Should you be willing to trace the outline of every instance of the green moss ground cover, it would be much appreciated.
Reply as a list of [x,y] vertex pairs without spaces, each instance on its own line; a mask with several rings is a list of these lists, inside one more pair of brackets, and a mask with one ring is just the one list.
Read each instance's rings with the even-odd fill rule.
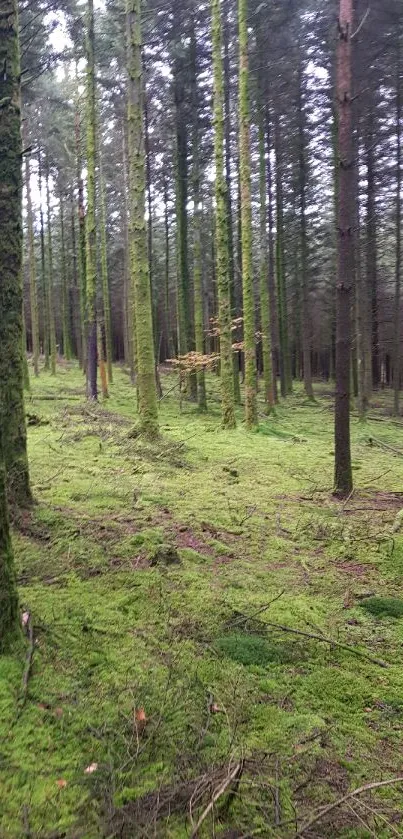
[[[246,432],[240,412],[236,431],[221,430],[217,378],[208,378],[209,413],[201,416],[191,404],[179,411],[172,375],[163,375],[164,397],[160,404],[162,440],[151,444],[131,433],[136,420],[135,396],[126,373],[117,367],[110,400],[97,406],[85,403],[82,375],[74,365],[64,366],[55,379],[43,372],[28,397],[30,464],[36,507],[16,524],[14,539],[21,605],[32,613],[36,643],[25,708],[18,708],[24,651],[0,660],[0,837],[140,837],[187,837],[231,768],[240,764],[240,777],[218,800],[198,830],[199,837],[292,837],[318,809],[358,786],[403,774],[402,572],[403,546],[399,515],[403,499],[403,425],[387,419],[383,395],[365,426],[353,419],[353,458],[356,492],[344,505],[331,499],[333,456],[331,395],[323,385],[316,405],[305,401],[300,391],[270,419],[262,417],[259,433]],[[302,835],[309,837],[386,837],[403,834],[402,786],[390,786],[336,809]],[[335,639],[388,664],[385,669],[340,647],[275,629],[268,622]],[[160,562],[168,547],[177,549],[181,564]]]

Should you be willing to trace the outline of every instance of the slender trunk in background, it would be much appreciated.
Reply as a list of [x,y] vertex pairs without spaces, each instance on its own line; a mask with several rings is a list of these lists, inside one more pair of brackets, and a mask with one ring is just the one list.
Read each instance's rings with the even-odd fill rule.
[[280,145],[281,141],[280,134],[280,124],[278,114],[275,110],[274,123],[274,136],[276,167],[276,272],[277,295],[280,351],[279,356],[281,396],[285,397],[292,392],[292,381],[288,331],[288,323],[287,300],[285,280],[283,235],[284,235],[282,171]]
[[[194,301],[195,348],[198,355],[204,355],[203,300],[202,270],[201,233],[201,213],[200,186],[201,176],[199,146],[199,100],[197,82],[198,60],[196,34],[193,26],[191,37],[190,52],[190,67],[193,133],[192,137],[193,173],[192,181],[193,185],[193,275]],[[199,367],[197,374],[197,389],[198,405],[200,410],[207,410],[205,378],[204,367]]]
[[78,237],[78,266],[79,288],[80,314],[81,340],[82,351],[81,358],[81,365],[84,372],[86,372],[87,366],[87,343],[88,339],[87,332],[86,309],[86,228],[84,198],[84,186],[82,174],[81,149],[81,131],[79,110],[77,101],[75,116],[75,136],[78,198],[77,208],[79,226]]
[[252,236],[251,177],[250,127],[249,102],[249,70],[248,47],[247,0],[238,0],[239,54],[239,149],[241,200],[242,267],[244,336],[245,378],[245,419],[247,428],[252,429],[258,425],[257,408],[257,380],[256,361],[255,316],[253,285]]
[[107,399],[109,397],[108,388],[108,382],[105,352],[105,345],[104,336],[102,332],[101,322],[97,321],[97,352],[100,376],[101,384],[101,388],[103,399]]
[[87,399],[92,400],[97,400],[98,393],[97,388],[97,314],[96,241],[95,188],[96,166],[96,111],[94,49],[94,15],[93,0],[87,0],[86,77],[86,96],[87,112],[86,116],[87,138],[87,209],[85,229],[86,233],[86,309],[88,329],[87,362]]
[[366,217],[366,260],[367,282],[367,293],[370,304],[370,327],[371,331],[369,337],[372,359],[372,387],[377,388],[380,382],[379,347],[378,320],[377,260],[377,229],[376,206],[375,142],[374,110],[374,103],[371,102],[368,117],[366,136],[367,194]]
[[45,358],[44,369],[48,370],[50,366],[50,351],[49,328],[48,295],[48,282],[45,249],[44,215],[43,211],[42,192],[42,165],[41,150],[38,148],[38,185],[40,200],[40,242],[41,264],[41,287],[42,305],[43,327],[43,351]]
[[309,297],[307,225],[306,216],[306,183],[307,179],[306,166],[306,146],[305,125],[306,103],[304,99],[304,80],[302,62],[302,56],[300,55],[298,71],[298,132],[299,176],[300,222],[301,261],[300,268],[302,300],[301,317],[304,386],[306,395],[310,401],[314,399],[312,382],[310,324]]
[[257,84],[258,139],[259,147],[259,184],[260,206],[260,306],[261,332],[264,384],[264,393],[265,405],[267,413],[273,412],[274,405],[271,334],[270,321],[270,310],[268,276],[268,251],[267,228],[267,196],[265,145],[265,132],[262,81],[261,72],[259,72]]
[[278,367],[279,339],[278,313],[276,296],[275,281],[275,255],[274,232],[273,205],[273,183],[271,157],[271,141],[270,118],[269,108],[266,107],[265,119],[266,125],[267,165],[267,186],[268,208],[268,242],[269,254],[268,275],[271,335],[272,349],[273,394],[275,403],[278,403],[277,371]]
[[79,362],[81,368],[83,365],[83,356],[82,333],[81,322],[80,299],[80,290],[79,286],[77,246],[76,226],[74,197],[72,193],[71,198],[71,234],[72,252],[73,282],[72,295],[73,299],[72,303],[71,312],[72,317],[71,322],[71,326],[74,337],[76,350]]
[[[26,507],[32,500],[29,481],[23,394],[23,354],[22,350],[23,330],[22,307],[22,204],[20,67],[18,39],[18,8],[16,0],[0,0],[0,65],[3,69],[0,75],[0,96],[1,108],[0,131],[0,316],[0,432],[2,436],[2,458],[5,462],[8,499],[13,504]],[[16,615],[15,586],[12,573],[11,549],[9,545],[3,470],[1,474],[0,505],[0,566],[3,578],[0,582],[0,596],[4,601],[4,631],[13,629],[9,625]],[[0,611],[0,621],[3,622],[3,607]]]
[[126,361],[129,367],[131,384],[135,386],[136,380],[136,334],[134,301],[133,296],[134,292],[131,281],[131,247],[129,233],[129,203],[127,143],[125,125],[123,122],[122,127],[122,159],[124,200],[122,209],[123,213],[124,247],[124,314],[125,320],[124,327],[125,333]]
[[66,360],[71,360],[72,354],[71,348],[70,327],[70,318],[69,295],[68,288],[69,286],[67,273],[65,235],[64,212],[63,198],[61,196],[59,205],[60,209],[61,250],[60,258],[62,289],[62,331],[63,353]]
[[174,350],[171,331],[170,304],[169,293],[170,257],[169,228],[168,193],[168,180],[164,170],[163,179],[164,220],[164,241],[165,249],[164,272],[164,323],[167,358],[173,358],[174,354]]
[[31,191],[29,159],[28,154],[25,159],[25,172],[27,203],[28,252],[30,300],[31,325],[33,363],[35,377],[39,375],[39,319],[38,304],[37,287],[36,264],[34,239],[33,216]]
[[224,87],[222,55],[221,5],[219,0],[212,0],[211,10],[212,16],[213,81],[213,114],[214,136],[215,186],[216,219],[215,230],[216,254],[216,270],[218,301],[218,315],[220,339],[221,406],[223,428],[234,428],[236,424],[234,408],[234,382],[232,362],[232,346],[230,284],[227,213],[228,209],[224,162]]
[[24,306],[23,304],[22,313],[22,348],[23,370],[23,390],[29,393],[31,389],[30,385],[30,381],[28,365],[27,354],[27,345],[26,326],[25,317]]
[[352,0],[340,0],[339,23],[339,36],[337,48],[336,86],[338,110],[338,158],[339,162],[338,195],[338,263],[336,293],[336,383],[335,406],[335,461],[334,492],[337,497],[344,498],[349,496],[353,488],[352,476],[350,434],[350,358],[351,350],[350,319],[351,299],[353,283],[353,180],[351,172],[354,163],[352,155],[352,41],[353,9]]
[[393,407],[394,416],[400,416],[400,378],[401,356],[401,341],[400,337],[401,325],[400,311],[401,301],[401,251],[402,233],[401,229],[402,211],[402,119],[403,115],[402,98],[402,22],[399,20],[397,47],[396,100],[396,135],[397,139],[396,158],[396,238],[395,271],[394,318],[394,343],[393,366],[393,390],[394,394]]
[[53,247],[51,221],[50,194],[49,179],[50,175],[48,162],[46,159],[46,171],[45,175],[46,183],[47,230],[47,302],[49,330],[50,356],[50,369],[53,376],[56,372],[56,357],[57,353],[55,323],[53,283]]
[[113,383],[112,354],[112,337],[111,316],[110,295],[108,269],[107,246],[107,221],[106,206],[105,181],[103,172],[101,143],[99,143],[99,178],[100,200],[100,214],[101,230],[100,234],[101,256],[101,273],[103,310],[107,369],[109,383]]
[[147,235],[145,213],[146,169],[144,146],[143,88],[141,45],[141,0],[127,0],[126,11],[127,35],[128,101],[128,149],[129,171],[130,237],[131,275],[134,291],[134,302],[136,314],[137,354],[137,378],[139,418],[141,431],[149,437],[155,437],[159,434],[155,371],[155,362],[152,323],[152,307],[147,254]]
[[[233,230],[232,196],[231,189],[231,99],[230,95],[231,89],[229,43],[229,26],[230,0],[224,0],[223,9],[223,41],[224,51],[223,62],[224,84],[224,122],[225,144],[225,169],[227,212],[228,242],[228,259],[230,290],[230,297],[232,318],[236,318],[241,316],[239,285],[240,285],[240,277],[235,270]],[[233,365],[234,397],[236,404],[240,404],[241,400],[239,365],[239,353],[233,353],[232,361]]]
[[[153,237],[153,218],[152,185],[151,156],[150,147],[147,93],[146,84],[144,83],[143,95],[145,156],[146,174],[147,210],[148,220],[147,229],[148,251],[148,265],[150,289],[152,313],[152,328],[154,340],[155,375],[158,398],[162,398],[163,394],[158,367],[161,341],[161,334],[159,322],[158,297],[158,291],[156,287],[154,290],[154,260]],[[143,70],[143,75],[145,75],[144,61],[144,55],[142,52]]]

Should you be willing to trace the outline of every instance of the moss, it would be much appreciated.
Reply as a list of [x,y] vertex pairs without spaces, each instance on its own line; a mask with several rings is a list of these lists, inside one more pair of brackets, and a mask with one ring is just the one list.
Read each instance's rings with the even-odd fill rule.
[[261,667],[265,667],[274,662],[276,663],[287,664],[300,658],[296,645],[289,642],[277,641],[269,641],[262,637],[257,635],[242,633],[230,633],[217,639],[215,643],[221,654],[229,658],[246,666],[255,665]]
[[360,606],[375,617],[391,617],[398,618],[403,617],[403,599],[401,599],[390,597],[371,597],[360,603]]

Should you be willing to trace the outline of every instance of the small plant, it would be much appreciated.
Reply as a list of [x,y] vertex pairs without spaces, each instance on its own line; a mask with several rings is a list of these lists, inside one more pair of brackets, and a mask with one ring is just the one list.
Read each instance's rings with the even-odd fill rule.
[[403,617],[403,600],[398,598],[370,597],[359,605],[375,617],[391,617],[398,618]]

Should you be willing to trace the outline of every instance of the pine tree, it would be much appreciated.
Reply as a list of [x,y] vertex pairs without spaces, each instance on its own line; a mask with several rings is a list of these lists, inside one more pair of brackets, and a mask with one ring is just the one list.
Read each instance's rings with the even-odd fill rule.
[[248,31],[247,20],[247,0],[238,0],[239,54],[239,157],[241,200],[242,275],[244,336],[245,378],[245,416],[246,424],[249,429],[256,427],[258,423],[257,415],[255,317],[253,283],[251,185],[249,90]]
[[[32,501],[29,480],[23,395],[23,366],[22,271],[22,228],[21,207],[22,201],[20,81],[18,34],[18,8],[16,0],[0,0],[0,68],[0,97],[1,107],[0,130],[0,345],[0,424],[6,472],[8,497],[13,504],[24,506]],[[0,548],[6,563],[8,553],[4,493],[0,512],[3,542]]]
[[48,160],[46,160],[46,199],[47,221],[47,271],[46,275],[47,283],[47,305],[49,332],[50,369],[53,376],[56,372],[56,357],[57,353],[55,323],[54,299],[53,278],[53,251],[52,228],[49,179],[50,175]]
[[212,33],[213,55],[214,93],[214,139],[216,222],[215,226],[216,246],[217,276],[220,339],[222,419],[223,426],[227,428],[234,428],[236,423],[234,408],[234,386],[232,362],[232,345],[231,322],[229,256],[228,246],[227,191],[224,168],[224,96],[222,52],[221,15],[220,0],[212,0]]
[[137,379],[139,419],[141,431],[151,438],[159,434],[155,373],[155,366],[152,321],[152,307],[147,254],[147,234],[145,216],[145,196],[146,180],[144,138],[143,91],[141,44],[141,0],[127,0],[126,12],[127,20],[128,107],[128,151],[129,173],[130,239],[131,275],[134,293],[134,304],[136,315]]
[[339,167],[338,190],[338,258],[336,296],[336,386],[335,409],[335,469],[334,490],[336,497],[345,498],[349,496],[353,488],[352,478],[350,432],[350,315],[353,274],[353,242],[352,159],[352,36],[353,15],[352,0],[340,0],[339,15],[339,36],[337,48],[336,87],[338,110],[338,153]]
[[259,154],[259,184],[260,206],[260,305],[264,385],[264,395],[267,413],[273,412],[274,404],[272,360],[270,313],[268,274],[267,205],[266,163],[265,150],[265,132],[261,74],[259,74],[257,88],[258,132]]
[[31,323],[32,342],[33,364],[35,377],[39,375],[39,322],[36,269],[35,247],[34,236],[33,216],[31,190],[29,158],[26,155],[25,166],[25,173],[27,204],[27,226],[28,248],[29,277],[30,299]]
[[87,56],[86,79],[87,113],[86,117],[87,127],[87,210],[85,222],[86,238],[86,318],[88,331],[87,336],[87,397],[91,400],[96,400],[98,395],[97,386],[97,320],[96,241],[95,179],[96,175],[96,116],[94,42],[94,15],[93,0],[88,0],[87,13]]

